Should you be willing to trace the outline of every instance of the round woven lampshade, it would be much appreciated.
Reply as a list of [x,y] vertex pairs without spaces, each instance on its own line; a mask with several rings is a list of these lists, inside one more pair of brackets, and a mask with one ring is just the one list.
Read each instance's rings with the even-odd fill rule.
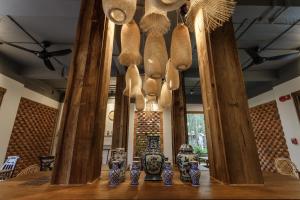
[[145,77],[144,88],[145,94],[148,96],[158,96],[159,86],[157,81],[156,80],[151,78]]
[[154,3],[155,7],[159,8],[159,9],[167,12],[177,10],[187,1],[185,0],[153,0],[153,5]]
[[147,37],[145,45],[144,54],[144,66],[145,72],[147,76],[155,79],[161,79],[165,74],[165,69],[168,58],[168,55],[166,46],[164,38],[162,34],[158,34],[158,35],[150,33]]
[[207,24],[206,29],[209,31],[214,30],[219,27],[223,25],[224,22],[228,21],[231,17],[234,11],[236,3],[235,0],[191,0],[190,7],[190,8],[187,14],[187,19],[186,21],[190,29],[190,31],[194,31],[194,28],[195,20],[200,9],[202,9],[204,14],[205,15],[207,20],[206,22]]
[[180,84],[180,82],[179,73],[177,69],[175,69],[172,63],[169,58],[168,64],[167,62],[166,73],[166,83],[168,87],[169,90],[177,90],[179,88]]
[[140,33],[139,28],[135,21],[131,21],[131,22],[122,26],[121,35],[121,53],[119,57],[119,63],[123,65],[128,66],[132,64],[139,65],[141,62],[142,58],[139,50],[140,48]]
[[170,108],[172,104],[172,91],[168,89],[167,83],[165,82],[162,87],[160,97],[160,106],[163,108]]
[[169,31],[170,26],[170,22],[167,16],[167,12],[160,9],[160,8],[155,5],[153,0],[145,0],[145,14],[142,18],[140,22],[140,26],[143,32],[151,32],[159,34],[164,34]]
[[120,25],[128,23],[132,20],[135,14],[136,8],[137,0],[102,0],[103,8],[105,14],[110,20],[116,24]]
[[143,111],[145,108],[145,100],[144,96],[141,91],[141,90],[136,94],[135,99],[136,110],[139,111]]
[[142,87],[142,82],[141,78],[139,74],[139,71],[136,65],[130,65],[127,70],[125,78],[126,84],[126,86],[123,93],[126,96],[134,97],[135,95],[139,93]]
[[170,55],[171,61],[173,65],[177,70],[182,71],[186,70],[190,68],[192,64],[192,50],[189,32],[188,28],[183,24],[178,24],[180,25],[177,25],[172,34],[171,46]]

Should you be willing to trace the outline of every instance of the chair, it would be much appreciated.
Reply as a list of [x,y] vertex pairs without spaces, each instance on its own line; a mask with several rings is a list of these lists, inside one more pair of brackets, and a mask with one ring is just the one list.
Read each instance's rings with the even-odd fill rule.
[[19,158],[19,156],[9,156],[6,160],[2,166],[0,170],[0,181],[3,181],[8,179],[11,178],[14,172],[17,162]]
[[298,170],[294,163],[290,160],[286,158],[276,158],[275,161],[275,165],[277,172],[283,175],[286,175],[294,177],[298,179],[299,179],[299,175],[300,175]]
[[18,177],[22,176],[31,175],[37,174],[40,170],[40,166],[37,164],[33,164],[35,165],[30,165],[30,166],[22,170],[17,176]]

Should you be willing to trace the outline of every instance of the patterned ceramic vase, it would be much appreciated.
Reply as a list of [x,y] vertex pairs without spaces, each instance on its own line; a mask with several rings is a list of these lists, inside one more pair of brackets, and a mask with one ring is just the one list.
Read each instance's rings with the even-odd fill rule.
[[173,185],[173,176],[174,174],[172,170],[171,162],[167,161],[166,163],[165,161],[164,168],[162,175],[164,183],[166,186],[170,186]]
[[112,167],[112,163],[113,161],[117,161],[119,162],[120,176],[120,182],[121,182],[125,181],[125,177],[127,165],[127,154],[124,148],[116,148],[111,151],[111,157],[109,162],[109,166],[110,170]]
[[139,184],[140,170],[140,161],[133,161],[131,171],[130,170],[131,185],[137,185]]
[[110,169],[109,176],[109,182],[110,186],[114,186],[113,187],[118,185],[120,182],[120,178],[121,170],[119,168],[119,162],[117,161],[113,161],[112,164],[112,168]]
[[191,180],[192,184],[192,186],[199,186],[200,184],[200,175],[201,175],[200,171],[198,167],[198,161],[191,161],[190,164],[191,168],[189,173],[190,173]]
[[162,180],[161,175],[163,170],[164,162],[164,156],[160,151],[160,139],[159,135],[149,135],[147,136],[148,140],[147,148],[143,156],[143,167],[146,174],[145,179],[145,181],[160,181]]
[[138,163],[140,171],[141,169],[142,171],[142,164],[141,157],[133,157],[133,161],[139,162]]
[[189,172],[190,168],[190,164],[188,164],[192,161],[198,161],[198,155],[193,153],[193,146],[186,144],[181,145],[179,152],[176,158],[176,162],[180,172],[180,179],[183,181],[191,181],[191,178]]

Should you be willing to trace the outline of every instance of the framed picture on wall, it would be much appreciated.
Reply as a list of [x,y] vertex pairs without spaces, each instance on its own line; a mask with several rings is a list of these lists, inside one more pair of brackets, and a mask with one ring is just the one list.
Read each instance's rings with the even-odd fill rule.
[[1,106],[3,98],[6,92],[6,89],[1,87],[0,88],[0,106]]
[[299,91],[292,93],[292,97],[293,97],[296,108],[296,109],[298,116],[299,121],[300,119],[300,91]]

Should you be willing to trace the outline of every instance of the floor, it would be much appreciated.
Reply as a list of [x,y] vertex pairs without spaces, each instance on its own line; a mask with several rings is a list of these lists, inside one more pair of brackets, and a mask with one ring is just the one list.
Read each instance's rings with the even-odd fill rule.
[[289,177],[269,173],[264,175],[265,179],[265,186],[229,186],[223,185],[209,178],[208,171],[203,171],[201,177],[201,187],[193,187],[188,183],[182,183],[179,179],[179,175],[176,171],[174,179],[174,185],[170,187],[165,187],[162,182],[143,182],[143,177],[141,177],[139,187],[129,186],[129,178],[123,183],[115,188],[108,187],[108,171],[103,171],[103,178],[93,184],[82,186],[49,186],[50,174],[48,173],[41,173],[35,176],[29,177],[21,177],[5,182],[0,183],[0,200],[4,199],[8,200],[13,199],[96,199],[300,199],[300,181]]

